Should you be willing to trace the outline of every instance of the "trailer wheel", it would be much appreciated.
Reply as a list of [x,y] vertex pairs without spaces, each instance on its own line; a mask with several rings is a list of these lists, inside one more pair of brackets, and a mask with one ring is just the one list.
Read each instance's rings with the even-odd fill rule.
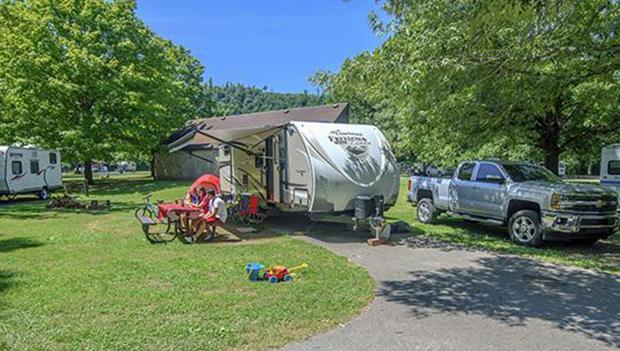
[[437,215],[437,211],[432,200],[429,198],[423,198],[418,202],[417,206],[417,210],[416,212],[417,218],[421,223],[430,224],[435,222]]
[[38,195],[39,199],[43,200],[47,200],[49,197],[49,193],[46,187],[43,187],[38,193]]

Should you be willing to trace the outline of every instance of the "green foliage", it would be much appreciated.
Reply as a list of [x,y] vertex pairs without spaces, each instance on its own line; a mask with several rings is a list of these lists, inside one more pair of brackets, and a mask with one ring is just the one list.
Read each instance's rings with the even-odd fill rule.
[[308,106],[315,106],[323,103],[323,96],[309,94],[307,91],[298,94],[290,93],[279,93],[269,92],[267,87],[259,88],[237,84],[228,83],[222,86],[211,86],[209,90],[211,94],[211,98],[215,103],[215,108],[212,115],[222,116],[283,109]]
[[413,153],[424,161],[450,165],[468,157],[500,157],[518,159],[545,159],[547,166],[554,169],[560,155],[596,154],[601,146],[617,138],[620,131],[620,39],[616,33],[620,20],[620,3],[599,0],[579,1],[524,1],[516,2],[467,0],[451,1],[390,0],[383,4],[392,17],[391,23],[382,24],[373,16],[373,28],[388,35],[384,44],[372,53],[364,53],[345,62],[338,74],[322,80],[331,99],[351,101],[352,119],[366,122],[371,121],[385,129],[393,142],[399,158],[410,158]]
[[79,162],[96,159],[110,160],[117,153],[145,160],[172,130],[200,113],[211,113],[206,90],[201,84],[203,67],[187,50],[155,35],[135,14],[136,3],[132,0],[83,0],[79,1],[27,0],[0,2],[0,113],[0,143],[22,142],[60,149],[65,160]]

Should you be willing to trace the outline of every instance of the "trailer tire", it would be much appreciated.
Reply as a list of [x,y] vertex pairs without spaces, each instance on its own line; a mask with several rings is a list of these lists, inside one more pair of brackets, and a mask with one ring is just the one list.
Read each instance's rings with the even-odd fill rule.
[[529,210],[521,210],[512,215],[508,224],[508,230],[512,241],[520,245],[535,247],[541,246],[543,242],[543,234],[542,225],[539,214],[535,211]]
[[423,198],[418,202],[416,210],[416,215],[419,222],[427,224],[431,224],[435,222],[437,215],[437,211],[431,198]]
[[47,200],[49,197],[49,192],[46,187],[43,187],[38,193],[38,195],[39,199],[43,200]]

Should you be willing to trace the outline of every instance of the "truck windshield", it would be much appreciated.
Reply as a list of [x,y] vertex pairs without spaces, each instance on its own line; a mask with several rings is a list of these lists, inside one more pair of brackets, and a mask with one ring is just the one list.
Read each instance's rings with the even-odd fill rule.
[[535,181],[558,182],[563,182],[560,178],[547,169],[543,167],[537,165],[525,164],[501,164],[506,171],[512,180],[516,182]]

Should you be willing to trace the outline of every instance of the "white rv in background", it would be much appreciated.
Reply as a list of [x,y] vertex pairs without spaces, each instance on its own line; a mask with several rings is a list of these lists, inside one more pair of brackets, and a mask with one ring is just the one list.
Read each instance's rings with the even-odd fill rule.
[[614,144],[603,148],[601,153],[600,176],[600,181],[601,185],[615,190],[619,195],[619,203],[620,201],[620,144]]
[[0,146],[0,195],[11,197],[18,194],[25,194],[29,193],[36,194],[42,199],[47,199],[51,191],[62,187],[62,175],[60,153],[55,150],[44,150],[31,147]]

